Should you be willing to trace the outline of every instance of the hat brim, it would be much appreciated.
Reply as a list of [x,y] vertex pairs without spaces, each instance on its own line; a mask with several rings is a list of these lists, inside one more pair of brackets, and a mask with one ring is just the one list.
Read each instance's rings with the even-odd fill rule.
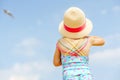
[[89,35],[92,30],[93,26],[91,21],[88,19],[86,19],[86,27],[84,28],[85,29],[79,32],[74,33],[70,32],[69,33],[66,29],[65,31],[64,24],[63,20],[59,25],[59,31],[62,36],[70,38],[79,38]]

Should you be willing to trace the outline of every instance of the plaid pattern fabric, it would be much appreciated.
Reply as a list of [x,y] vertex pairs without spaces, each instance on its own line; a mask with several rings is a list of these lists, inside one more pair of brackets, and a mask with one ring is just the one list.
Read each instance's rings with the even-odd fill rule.
[[[67,44],[65,44],[67,43],[61,40],[58,41],[57,45],[57,46],[59,49],[60,50],[64,52],[65,52],[65,54],[68,54],[72,56],[78,56],[79,53],[81,56],[84,56],[84,53],[80,50],[83,50],[87,44],[88,43],[88,39],[87,37],[84,41],[83,40],[79,46],[76,45],[78,44],[74,45],[76,44],[71,44],[73,43],[68,40],[66,40],[68,44],[69,43],[72,47],[71,47]],[[60,46],[67,48],[66,49],[68,50],[65,51],[59,47],[60,44]],[[58,46],[58,42],[59,44]],[[78,43],[79,43],[79,42],[78,41]],[[66,52],[66,51],[67,51],[68,52]]]

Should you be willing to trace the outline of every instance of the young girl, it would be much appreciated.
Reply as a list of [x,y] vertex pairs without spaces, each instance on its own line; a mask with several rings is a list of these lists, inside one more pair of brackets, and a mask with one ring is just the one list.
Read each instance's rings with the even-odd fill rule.
[[55,49],[53,64],[56,66],[61,66],[62,64],[63,70],[63,80],[92,80],[92,77],[89,69],[88,62],[89,52],[91,47],[94,46],[100,46],[104,45],[104,39],[100,37],[96,36],[89,36],[90,31],[91,32],[93,25],[92,27],[92,22],[88,19],[85,16],[84,12],[80,9],[76,7],[71,7],[65,12],[64,16],[64,20],[60,23],[59,28],[59,32],[61,33],[62,37],[63,38],[59,39],[56,45],[56,51]]

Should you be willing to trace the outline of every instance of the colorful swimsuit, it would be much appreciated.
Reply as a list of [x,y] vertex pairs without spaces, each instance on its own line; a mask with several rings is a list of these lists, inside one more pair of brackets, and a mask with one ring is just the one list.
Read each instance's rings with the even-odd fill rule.
[[88,57],[82,56],[62,56],[62,60],[63,72],[63,80],[92,80],[92,79],[88,65]]
[[80,46],[80,47],[73,49],[74,48],[70,49],[67,45],[65,45],[64,40],[59,40],[59,44],[57,45],[59,49],[59,51],[60,49],[62,53],[66,53],[64,52],[66,51],[62,50],[61,49],[60,46],[59,47],[60,44],[61,45],[65,47],[68,49],[69,49],[69,55],[61,55],[61,58],[63,70],[63,80],[92,80],[92,78],[88,64],[88,56],[85,56],[79,55],[76,53],[81,51],[81,48],[85,47],[85,44],[87,44],[88,40],[88,38],[82,42],[85,43],[81,45],[83,46]]

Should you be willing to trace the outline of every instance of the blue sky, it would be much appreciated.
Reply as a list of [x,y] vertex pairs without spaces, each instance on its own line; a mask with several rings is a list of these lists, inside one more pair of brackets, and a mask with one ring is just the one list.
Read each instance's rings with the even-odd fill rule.
[[[56,43],[57,41],[61,36],[58,31],[58,26],[62,19],[63,19],[63,15],[66,9],[70,7],[75,6],[81,8],[85,13],[87,18],[91,19],[93,23],[93,30],[90,35],[96,35],[100,36],[104,38],[106,42],[105,46],[101,47],[95,47],[91,48],[90,59],[90,63],[91,71],[93,74],[95,80],[119,80],[120,68],[120,35],[120,1],[118,0],[98,0],[100,1],[92,0],[60,0],[58,1],[54,0],[50,1],[46,0],[43,1],[39,0],[18,0],[20,1],[14,0],[0,0],[0,37],[1,35],[0,42],[0,80],[47,80],[48,78],[51,80],[62,80],[62,69],[61,67],[57,67],[57,68],[53,66],[52,61]],[[9,16],[5,14],[4,15],[3,9],[7,9],[16,17],[13,19]]]

